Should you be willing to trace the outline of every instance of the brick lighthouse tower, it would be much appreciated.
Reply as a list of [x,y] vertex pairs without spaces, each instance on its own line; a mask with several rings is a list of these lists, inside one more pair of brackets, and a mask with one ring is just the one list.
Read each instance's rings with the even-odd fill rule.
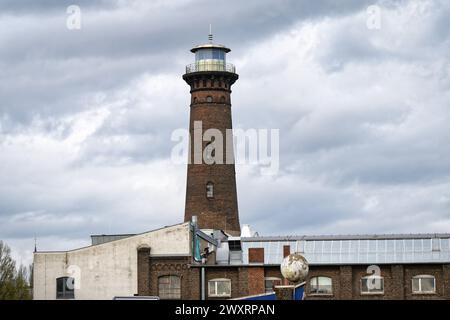
[[[220,229],[232,235],[240,235],[240,228],[238,210],[234,158],[231,135],[232,126],[231,105],[231,87],[238,78],[234,66],[226,62],[226,54],[232,50],[222,45],[214,44],[212,35],[210,31],[209,43],[195,47],[191,50],[195,55],[195,63],[188,65],[183,78],[190,87],[191,96],[189,129],[190,133],[190,158],[188,163],[185,214],[185,221],[190,221],[193,216],[198,216],[198,226],[203,229]],[[223,140],[207,134],[212,131],[222,133]]]

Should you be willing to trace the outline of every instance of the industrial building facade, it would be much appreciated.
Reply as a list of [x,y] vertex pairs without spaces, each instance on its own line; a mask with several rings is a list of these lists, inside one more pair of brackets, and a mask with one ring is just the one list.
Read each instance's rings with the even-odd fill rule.
[[[450,234],[338,236],[262,237],[245,225],[241,228],[238,209],[235,166],[224,159],[217,163],[217,154],[233,159],[234,154],[226,154],[227,149],[220,150],[213,148],[214,140],[202,141],[200,149],[195,146],[195,122],[202,121],[201,136],[209,129],[215,129],[226,136],[226,131],[232,129],[231,106],[231,87],[238,79],[234,66],[226,62],[226,55],[231,49],[213,43],[210,35],[210,42],[192,49],[196,57],[195,63],[187,66],[183,78],[190,86],[190,121],[191,145],[188,164],[184,223],[136,235],[104,235],[92,236],[92,246],[63,252],[34,252],[34,299],[112,299],[119,296],[157,296],[161,299],[231,299],[271,292],[276,285],[287,284],[281,275],[280,265],[284,257],[297,251],[307,259],[310,268],[305,291],[306,299],[450,299]],[[204,150],[207,158],[215,160],[210,163],[203,158]],[[200,155],[200,163],[193,161]]]
[[[272,292],[275,285],[287,284],[281,275],[279,262],[291,252],[299,252],[310,262],[310,269],[305,288],[306,299],[394,299],[399,300],[408,299],[450,299],[450,234],[418,235],[352,236],[279,238],[275,237],[230,238],[230,240],[222,239],[218,247],[214,247],[206,262],[188,264],[186,271],[173,275],[185,280],[180,283],[188,286],[189,290],[185,291],[181,285],[179,299],[201,299],[203,290],[203,299],[230,299]],[[163,270],[170,265],[169,259],[162,262],[157,259],[153,261],[140,261],[140,268],[148,269],[151,276],[154,271],[153,281],[147,281],[148,287],[138,294],[161,296],[158,280],[162,275],[157,269]],[[369,286],[374,279],[378,280],[375,286]],[[205,274],[202,282],[202,268]],[[198,288],[198,293],[191,288]]]
[[[309,261],[310,269],[305,288],[306,299],[450,299],[450,234],[302,237],[240,237],[228,236],[222,232],[207,230],[198,230],[189,222],[136,235],[95,236],[92,246],[65,252],[36,252],[34,258],[34,299],[112,299],[118,296],[157,296],[163,299],[231,299],[271,292],[274,286],[285,284],[280,271],[280,261],[291,252],[299,252]],[[195,256],[195,243],[200,245],[202,252],[207,248],[208,254],[198,262]],[[375,271],[378,286],[369,286],[373,278],[369,277]],[[74,290],[67,290],[63,281],[68,279]]]

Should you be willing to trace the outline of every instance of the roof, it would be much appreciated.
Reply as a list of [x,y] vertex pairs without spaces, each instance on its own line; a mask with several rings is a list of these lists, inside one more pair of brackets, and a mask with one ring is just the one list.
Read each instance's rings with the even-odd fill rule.
[[264,264],[280,264],[283,259],[283,247],[289,244],[291,252],[298,252],[304,256],[311,265],[338,265],[361,264],[428,263],[450,263],[450,233],[441,234],[401,234],[379,235],[345,235],[274,237],[262,237],[242,238],[243,258],[243,263],[248,265],[248,248],[264,248]]
[[252,241],[280,241],[303,240],[366,240],[389,239],[413,239],[436,238],[450,238],[450,233],[426,233],[422,234],[418,233],[419,234],[372,234],[350,235],[313,235],[291,236],[267,236],[249,237],[245,237],[241,238],[241,241],[251,242]]
[[113,241],[130,237],[131,237],[137,234],[103,234],[101,235],[91,235],[91,244],[94,245],[105,243]]
[[[61,253],[72,252],[90,248],[93,247],[104,245],[106,243],[120,241],[133,237],[140,236],[145,234],[162,230],[167,228],[171,228],[175,227],[189,224],[189,222],[181,222],[183,223],[179,223],[162,227],[136,234],[125,234],[105,235],[106,236],[112,236],[112,237],[116,236],[116,238],[109,241],[90,245],[82,247],[64,251],[64,250],[49,251],[43,250],[39,250],[34,253],[37,254]],[[93,235],[96,236],[101,236],[99,237],[105,236],[103,235]]]
[[220,49],[226,52],[227,53],[231,51],[232,50],[228,48],[223,45],[211,43],[206,43],[208,44],[199,45],[191,49],[191,52],[195,53],[197,51],[201,49],[211,49],[213,48]]

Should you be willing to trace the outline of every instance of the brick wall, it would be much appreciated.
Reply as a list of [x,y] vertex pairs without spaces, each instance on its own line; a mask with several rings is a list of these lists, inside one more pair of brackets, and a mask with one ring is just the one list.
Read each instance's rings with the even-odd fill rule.
[[[361,277],[367,276],[367,265],[355,266],[310,266],[310,271],[306,281],[305,291],[307,300],[328,299],[450,299],[450,265],[441,265],[430,264],[426,265],[380,265],[381,274],[384,278],[384,294],[376,295],[361,294]],[[155,258],[147,259],[148,255],[143,250],[138,256],[138,274],[139,280],[138,287],[141,294],[148,294],[145,290],[149,290],[148,295],[158,295],[158,277],[165,275],[177,275],[181,277],[181,290],[183,299],[192,299],[197,300],[201,298],[200,283],[200,267],[191,266],[189,258]],[[282,278],[279,266],[265,266],[255,265],[253,266],[226,266],[222,267],[212,266],[205,266],[206,279],[205,284],[206,299],[214,300],[219,298],[208,297],[208,280],[223,278],[231,280],[231,299],[249,295],[264,293],[264,277],[271,277]],[[421,274],[428,274],[436,277],[436,294],[413,294],[411,286],[412,282],[412,277]],[[310,292],[310,279],[316,276],[326,276],[332,279],[333,290],[331,295],[315,295]],[[144,280],[145,261],[149,262],[150,268],[149,281]],[[255,259],[259,259],[260,252],[254,251]]]
[[150,274],[149,278],[150,290],[150,295],[159,296],[158,277],[172,275],[179,276],[181,281],[181,295],[182,299],[193,300],[200,299],[200,284],[199,280],[200,274],[198,269],[192,268],[190,266],[190,258],[186,257],[152,257],[150,261]]
[[259,263],[263,264],[264,262],[264,248],[249,248],[248,251],[249,259],[249,263]]
[[[193,215],[198,216],[198,223],[200,228],[213,229],[220,229],[233,235],[240,235],[240,227],[238,211],[235,169],[234,163],[226,163],[227,129],[232,129],[231,100],[231,86],[237,79],[237,75],[231,73],[211,72],[203,72],[199,74],[187,74],[182,77],[191,87],[190,123],[189,127],[191,138],[190,163],[187,170],[187,181],[185,211],[185,221],[190,221]],[[208,142],[203,142],[201,150],[197,154],[202,163],[194,164],[196,150],[193,146],[194,136],[194,121],[202,121],[202,134],[209,129],[217,129],[222,133],[223,141],[223,153],[222,164],[207,164],[203,162],[202,153]],[[206,185],[209,181],[214,184],[214,198],[206,198]],[[229,140],[229,159],[234,159],[232,144],[232,139]],[[212,97],[212,101],[208,101],[208,97]],[[220,153],[216,151],[216,158]]]
[[[368,265],[342,266],[310,266],[310,271],[306,281],[306,286],[305,290],[307,297],[305,298],[310,300],[325,299],[340,299],[344,300],[353,299],[380,299],[391,300],[414,299],[450,299],[450,265],[422,264],[424,265],[380,265],[381,276],[384,277],[384,294],[365,294],[361,293],[361,278],[368,275],[367,270]],[[412,294],[412,277],[421,274],[427,274],[435,276],[436,280],[436,294]],[[331,295],[317,295],[311,294],[310,287],[310,279],[317,276],[324,276],[332,278],[333,292]],[[282,277],[278,267],[265,267],[265,277]]]
[[[443,270],[442,265],[404,265],[404,273],[405,279],[404,283],[405,293],[405,299],[419,300],[434,299],[443,299],[445,290],[444,289],[444,283]],[[431,275],[435,277],[436,281],[436,294],[418,294],[412,293],[412,277],[413,277],[418,275]]]
[[137,294],[141,296],[146,296],[150,295],[150,253],[151,249],[148,247],[141,247],[137,249],[137,262],[138,290]]

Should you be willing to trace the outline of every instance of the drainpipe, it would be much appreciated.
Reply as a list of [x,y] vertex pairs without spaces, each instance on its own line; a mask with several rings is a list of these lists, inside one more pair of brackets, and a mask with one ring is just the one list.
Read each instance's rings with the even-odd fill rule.
[[205,267],[202,267],[201,270],[201,300],[205,300]]
[[[193,243],[193,255],[194,261],[197,261],[195,257],[195,253],[197,248],[196,237],[196,232],[198,228],[198,220],[197,216],[193,215],[191,219],[192,224],[194,228]],[[201,300],[205,300],[205,268],[201,266],[200,284],[201,288]],[[203,261],[200,262],[203,264]]]

